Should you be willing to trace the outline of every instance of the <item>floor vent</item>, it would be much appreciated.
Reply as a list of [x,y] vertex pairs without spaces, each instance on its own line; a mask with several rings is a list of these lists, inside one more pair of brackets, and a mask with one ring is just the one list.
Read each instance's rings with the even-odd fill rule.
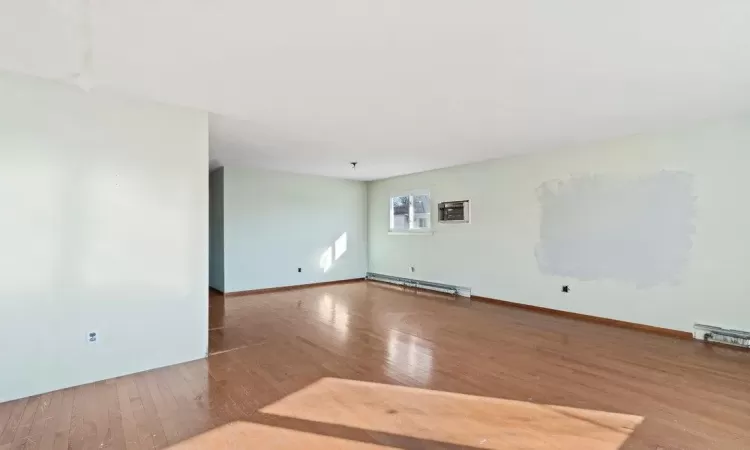
[[424,289],[436,291],[464,297],[471,297],[471,292],[470,288],[439,283],[402,277],[392,276],[368,272],[366,278],[369,280],[379,281],[411,288],[420,289]]
[[695,324],[693,334],[695,339],[699,339],[708,342],[713,342],[731,345],[746,348],[750,348],[750,332],[746,331],[725,329],[718,327],[700,324]]

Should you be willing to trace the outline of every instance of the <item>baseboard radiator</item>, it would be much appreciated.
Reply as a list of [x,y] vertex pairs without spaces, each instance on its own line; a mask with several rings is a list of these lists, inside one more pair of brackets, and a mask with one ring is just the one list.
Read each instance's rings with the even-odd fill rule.
[[469,288],[428,281],[414,279],[368,272],[365,279],[376,281],[407,287],[418,289],[424,289],[438,292],[447,293],[458,296],[467,297],[471,297],[471,291]]
[[695,324],[693,335],[695,339],[699,339],[708,342],[712,342],[731,345],[746,348],[750,348],[750,332],[746,331],[726,329],[714,326],[699,324]]

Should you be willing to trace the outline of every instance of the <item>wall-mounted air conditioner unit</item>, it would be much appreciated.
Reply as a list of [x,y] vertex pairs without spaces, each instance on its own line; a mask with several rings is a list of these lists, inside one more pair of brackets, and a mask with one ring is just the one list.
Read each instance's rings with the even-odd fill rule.
[[455,201],[443,202],[438,204],[438,223],[469,223],[469,200],[464,200],[462,201]]

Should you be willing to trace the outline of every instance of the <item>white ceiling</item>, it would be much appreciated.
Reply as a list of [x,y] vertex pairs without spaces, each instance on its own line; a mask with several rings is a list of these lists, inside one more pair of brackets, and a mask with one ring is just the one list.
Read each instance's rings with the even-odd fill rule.
[[[680,126],[707,118],[732,115],[750,110],[750,2],[743,0],[119,0],[0,0],[0,68],[70,82],[82,71],[96,89],[114,89],[211,112],[211,149],[215,164],[238,164],[351,178],[373,179],[532,151],[551,150],[613,137]],[[360,161],[354,172],[349,161]],[[87,64],[86,50],[93,50]]]

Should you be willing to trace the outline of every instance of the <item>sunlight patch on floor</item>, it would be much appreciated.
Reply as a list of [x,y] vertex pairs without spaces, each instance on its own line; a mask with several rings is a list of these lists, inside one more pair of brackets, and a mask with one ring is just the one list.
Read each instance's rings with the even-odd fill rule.
[[331,449],[346,450],[386,450],[394,448],[373,444],[365,443],[282,428],[244,422],[233,422],[169,447],[173,450],[235,450],[239,449],[278,450],[296,449],[301,450],[327,450]]
[[263,413],[362,429],[485,449],[529,448],[584,449],[618,449],[642,421],[643,417],[615,413],[485,397],[341,379],[324,378],[262,409]]

